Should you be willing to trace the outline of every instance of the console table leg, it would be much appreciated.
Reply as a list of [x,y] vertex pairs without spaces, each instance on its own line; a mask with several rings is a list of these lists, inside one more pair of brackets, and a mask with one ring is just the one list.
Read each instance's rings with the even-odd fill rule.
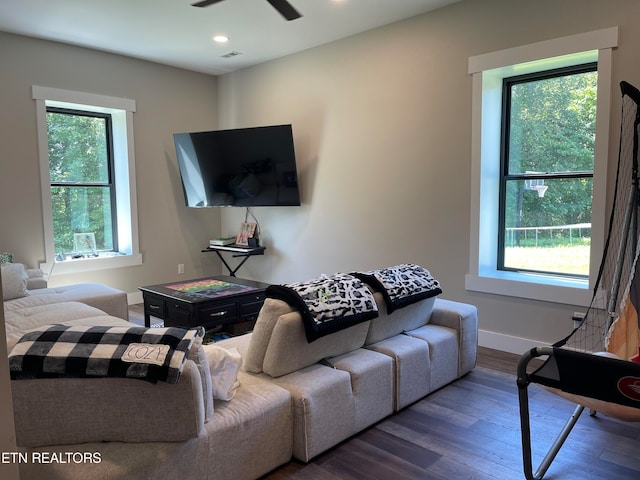
[[231,268],[219,251],[216,250],[216,253],[227,269],[230,273],[230,276],[234,277],[235,275],[235,270],[236,272],[238,268],[237,268],[234,270]]
[[249,256],[244,256],[242,260],[237,266],[236,268],[232,270],[230,268],[230,276],[234,277],[236,276],[235,273],[236,272],[242,267],[244,263],[248,260]]

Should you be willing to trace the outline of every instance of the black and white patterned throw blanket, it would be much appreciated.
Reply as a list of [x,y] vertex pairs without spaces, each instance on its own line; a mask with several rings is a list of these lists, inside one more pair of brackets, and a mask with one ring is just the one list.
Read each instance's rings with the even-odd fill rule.
[[417,265],[409,264],[402,264],[397,266],[366,272],[356,272],[352,274],[369,285],[374,289],[381,292],[385,300],[388,313],[426,298],[432,297],[442,293],[439,282],[432,277],[429,271]]
[[331,276],[323,275],[316,279],[309,281],[290,284],[269,286],[266,290],[266,297],[282,300],[299,310],[304,324],[307,341],[310,343],[325,335],[336,332],[378,316],[377,306],[370,290],[356,277],[346,274],[336,274]]
[[78,378],[101,377],[119,377],[140,379],[152,382],[163,381],[169,383],[177,383],[187,356],[192,346],[204,336],[204,329],[200,327],[188,330],[174,327],[160,328],[128,327],[47,325],[27,332],[18,342],[9,356],[11,379],[74,377]]

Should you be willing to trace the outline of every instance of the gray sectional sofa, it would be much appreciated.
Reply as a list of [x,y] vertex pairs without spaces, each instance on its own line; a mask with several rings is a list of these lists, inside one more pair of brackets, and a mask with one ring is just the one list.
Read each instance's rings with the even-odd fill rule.
[[387,315],[380,292],[375,295],[380,315],[376,318],[307,343],[300,313],[280,300],[267,299],[261,311],[253,333],[223,341],[223,345],[237,347],[243,354],[245,371],[282,387],[291,393],[294,411],[293,428],[293,457],[305,462],[358,432],[467,373],[475,367],[477,348],[477,309],[471,305],[434,298],[426,299]]
[[[477,346],[477,312],[475,306],[431,297],[386,315],[381,293],[374,293],[380,316],[307,343],[300,313],[286,302],[267,297],[252,333],[220,341],[215,345],[240,351],[244,363],[237,375],[240,385],[230,401],[212,400],[210,382],[217,373],[211,370],[205,346],[196,346],[190,353],[177,384],[152,383],[126,378],[71,378],[12,380],[17,442],[28,461],[20,464],[21,479],[78,479],[93,478],[116,479],[251,479],[260,477],[293,458],[306,462],[351,436],[472,370],[475,366]],[[126,308],[126,298],[118,295],[96,309],[94,295],[81,299],[80,287],[70,287],[64,292],[35,294],[5,302],[9,352],[22,332],[43,322],[54,323],[64,318],[63,310],[73,315],[64,321],[78,325],[126,325],[126,315],[109,315]],[[56,302],[54,322],[42,309],[52,298],[74,298],[75,302]],[[55,461],[39,461],[56,453]],[[96,296],[100,297],[100,289],[94,286]]]

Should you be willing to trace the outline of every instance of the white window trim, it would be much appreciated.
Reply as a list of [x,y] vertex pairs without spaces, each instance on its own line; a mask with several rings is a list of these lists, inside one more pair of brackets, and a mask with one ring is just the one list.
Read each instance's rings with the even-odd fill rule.
[[[38,86],[32,86],[32,97],[36,101],[37,133],[39,149],[40,176],[42,192],[43,220],[45,243],[45,262],[40,264],[40,268],[48,275],[55,269],[56,275],[132,266],[142,264],[142,257],[139,250],[133,126],[133,114],[137,108],[134,100]],[[118,212],[118,249],[126,254],[110,257],[59,261],[55,260],[52,208],[51,202],[46,111],[47,106],[53,106],[99,112],[112,114],[115,169],[115,178]],[[128,169],[117,168],[126,162]]]
[[[605,240],[607,167],[608,162],[611,92],[612,50],[618,44],[618,26],[605,29],[503,50],[469,58],[469,72],[472,76],[472,137],[470,255],[469,271],[464,281],[467,290],[574,305],[589,306]],[[598,61],[598,90],[592,209],[591,252],[589,281],[549,275],[515,272],[497,270],[498,203],[500,170],[499,165],[502,79],[509,76],[582,63]]]

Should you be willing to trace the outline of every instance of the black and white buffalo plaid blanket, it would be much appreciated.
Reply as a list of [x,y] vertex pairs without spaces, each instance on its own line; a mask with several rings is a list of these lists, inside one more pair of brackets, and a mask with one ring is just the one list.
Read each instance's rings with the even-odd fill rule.
[[92,377],[120,377],[141,379],[153,382],[162,381],[169,383],[177,383],[189,351],[197,342],[201,342],[205,331],[200,327],[190,330],[175,327],[161,328],[129,327],[47,325],[28,332],[21,338],[9,355],[10,374],[12,379],[73,377],[87,378]]

